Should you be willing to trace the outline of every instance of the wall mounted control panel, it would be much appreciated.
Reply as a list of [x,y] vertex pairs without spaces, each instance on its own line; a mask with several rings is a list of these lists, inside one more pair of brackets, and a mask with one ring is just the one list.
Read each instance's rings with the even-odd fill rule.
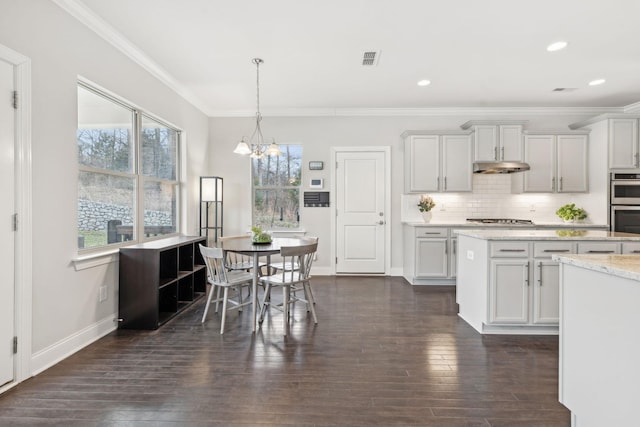
[[309,182],[309,188],[318,189],[322,189],[323,187],[323,182],[324,180],[320,178],[311,178]]
[[304,192],[304,207],[329,207],[329,192]]

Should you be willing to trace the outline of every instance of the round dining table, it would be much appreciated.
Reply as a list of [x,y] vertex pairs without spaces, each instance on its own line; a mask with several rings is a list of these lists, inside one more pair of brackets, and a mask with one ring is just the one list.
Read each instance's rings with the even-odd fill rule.
[[259,278],[259,257],[268,256],[267,266],[269,264],[270,256],[276,254],[280,253],[280,248],[285,247],[291,247],[307,245],[311,243],[303,238],[272,238],[271,243],[259,244],[253,243],[250,234],[247,238],[231,239],[220,242],[218,242],[218,247],[222,248],[225,252],[232,252],[253,257],[253,275],[252,292],[251,296],[252,300],[252,332],[256,331],[257,308],[258,304],[257,290],[257,286]]

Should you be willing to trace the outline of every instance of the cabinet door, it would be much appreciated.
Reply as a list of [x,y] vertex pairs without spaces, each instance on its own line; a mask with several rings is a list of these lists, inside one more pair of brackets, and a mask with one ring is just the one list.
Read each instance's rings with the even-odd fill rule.
[[491,259],[490,287],[489,316],[489,323],[514,324],[524,324],[528,323],[529,287],[529,264],[528,260],[507,259]]
[[471,140],[469,135],[442,135],[443,158],[442,177],[443,182],[441,187],[443,191],[452,192],[472,191],[472,147]]
[[499,160],[514,161],[522,161],[523,157],[522,140],[522,125],[499,125],[498,129],[499,133]]
[[580,192],[587,192],[588,188],[588,174],[587,135],[558,135],[556,140],[557,150],[557,191],[573,193]]
[[533,297],[533,323],[558,324],[559,322],[559,263],[551,260],[537,260],[535,263]]
[[638,160],[638,119],[609,119],[609,168],[613,169],[620,168],[632,168],[639,167]]
[[474,142],[475,148],[474,161],[491,161],[498,160],[498,150],[497,143],[498,139],[497,130],[497,126],[493,125],[478,125],[474,127]]
[[555,144],[555,139],[553,135],[526,135],[524,139],[524,161],[530,165],[530,170],[524,173],[524,192],[553,192],[555,187],[555,154],[554,150]]
[[640,254],[640,242],[623,242],[622,245],[622,254]]
[[419,193],[433,191],[439,191],[440,161],[440,144],[438,135],[422,135],[420,136],[410,136],[405,143],[405,192],[410,193]]
[[416,241],[416,261],[415,274],[416,278],[432,278],[437,277],[444,278],[448,276],[447,238],[438,238],[428,239],[418,238]]
[[457,277],[457,251],[458,253],[457,244],[457,237],[450,238],[449,264],[449,276],[453,278]]

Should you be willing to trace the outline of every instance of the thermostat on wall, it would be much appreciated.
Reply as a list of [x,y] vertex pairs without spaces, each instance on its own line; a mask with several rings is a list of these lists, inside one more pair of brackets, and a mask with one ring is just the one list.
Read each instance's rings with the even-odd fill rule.
[[315,178],[311,179],[310,178],[309,188],[322,189],[323,187],[323,179]]

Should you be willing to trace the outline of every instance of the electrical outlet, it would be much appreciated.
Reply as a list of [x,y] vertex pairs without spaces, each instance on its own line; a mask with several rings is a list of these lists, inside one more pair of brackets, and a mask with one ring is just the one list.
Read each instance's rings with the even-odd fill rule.
[[99,302],[103,302],[107,300],[107,286],[101,286],[99,289]]
[[467,259],[472,260],[474,260],[474,252],[471,250],[467,250]]
[[529,211],[531,212],[535,212],[536,211],[536,207],[535,204],[531,204],[530,207]]

